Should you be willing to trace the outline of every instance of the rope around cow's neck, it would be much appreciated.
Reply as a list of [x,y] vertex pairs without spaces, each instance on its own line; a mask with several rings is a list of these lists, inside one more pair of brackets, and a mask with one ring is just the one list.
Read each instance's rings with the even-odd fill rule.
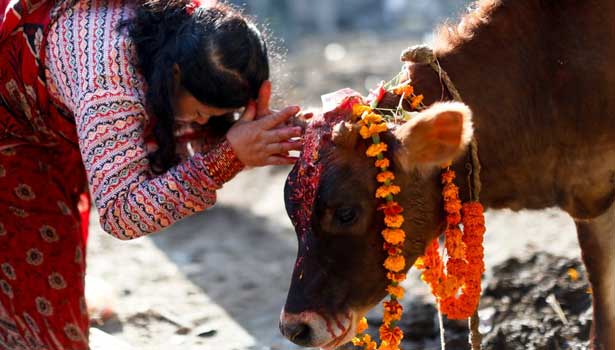
[[[455,101],[463,102],[460,94],[447,73],[440,65],[432,49],[426,46],[414,46],[405,50],[401,55],[401,61],[422,64],[428,64],[438,75],[448,90]],[[470,188],[471,200],[479,202],[480,197],[480,193],[482,186],[480,179],[480,172],[481,168],[478,153],[478,144],[476,139],[473,135],[469,148],[469,156],[470,160],[467,166],[469,173],[470,181],[467,183]],[[482,337],[479,331],[479,318],[478,308],[469,319],[470,339],[469,339],[472,350],[480,350]],[[439,309],[439,315],[441,343],[442,349],[445,349],[444,329],[442,319],[441,311]]]

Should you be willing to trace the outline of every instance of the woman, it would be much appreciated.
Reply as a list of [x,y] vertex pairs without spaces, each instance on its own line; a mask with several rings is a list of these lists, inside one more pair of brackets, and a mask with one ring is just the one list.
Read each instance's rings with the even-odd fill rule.
[[[294,106],[274,114],[268,107],[271,89],[266,46],[260,31],[239,13],[224,5],[201,6],[187,0],[151,0],[132,3],[127,0],[21,0],[11,4],[0,29],[0,349],[88,349],[88,317],[83,293],[87,220],[83,220],[79,211],[87,213],[87,184],[100,214],[101,226],[119,239],[131,239],[160,230],[189,215],[207,209],[216,201],[216,190],[246,166],[289,164],[295,161],[287,153],[302,146],[290,140],[301,135],[301,129],[287,126],[286,121],[300,111]],[[230,116],[244,106],[244,112],[236,123]],[[185,152],[190,134],[195,147]]]

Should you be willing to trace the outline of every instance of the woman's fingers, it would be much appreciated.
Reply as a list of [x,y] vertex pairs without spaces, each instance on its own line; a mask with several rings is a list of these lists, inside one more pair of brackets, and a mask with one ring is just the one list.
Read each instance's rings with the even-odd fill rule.
[[274,143],[267,145],[265,149],[268,154],[273,155],[286,154],[291,151],[298,151],[302,149],[303,145],[301,142],[282,142],[278,143]]
[[265,132],[265,139],[270,143],[282,142],[295,137],[300,137],[302,133],[302,129],[299,127],[285,127],[283,128],[273,129]]
[[272,87],[271,82],[267,80],[261,86],[259,90],[258,98],[257,103],[256,114],[257,118],[259,118],[270,114],[270,102]]
[[287,107],[281,111],[270,115],[263,118],[258,121],[261,122],[264,129],[267,130],[273,129],[279,125],[284,123],[299,112],[300,108],[296,106]]
[[279,155],[275,155],[267,158],[265,165],[290,165],[294,164],[297,160],[297,158],[295,157],[285,156]]

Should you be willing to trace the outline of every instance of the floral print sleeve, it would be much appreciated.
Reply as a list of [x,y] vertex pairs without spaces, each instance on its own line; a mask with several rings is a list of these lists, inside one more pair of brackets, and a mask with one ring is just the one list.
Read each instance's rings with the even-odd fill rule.
[[130,62],[132,47],[124,34],[117,33],[117,24],[132,13],[122,1],[79,1],[51,27],[47,49],[47,75],[52,95],[74,112],[82,157],[87,173],[92,194],[100,215],[101,224],[105,231],[121,239],[131,239],[160,230],[189,215],[206,209],[215,203],[217,190],[243,168],[226,139],[207,152],[198,153],[161,175],[153,176],[150,170],[144,136],[147,115],[144,107],[143,80]]

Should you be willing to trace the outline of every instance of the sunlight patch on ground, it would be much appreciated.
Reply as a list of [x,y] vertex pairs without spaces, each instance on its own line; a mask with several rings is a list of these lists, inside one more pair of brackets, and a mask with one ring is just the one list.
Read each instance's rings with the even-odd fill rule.
[[[117,240],[107,235],[95,223],[91,229],[89,245],[88,274],[102,279],[113,286],[118,295],[116,311],[119,319],[102,327],[104,331],[127,343],[135,350],[174,349],[246,349],[255,345],[256,341],[216,303],[182,274],[174,263],[147,238],[126,242]],[[93,341],[106,342],[111,341],[94,330]],[[92,217],[93,222],[97,223],[97,217]]]

